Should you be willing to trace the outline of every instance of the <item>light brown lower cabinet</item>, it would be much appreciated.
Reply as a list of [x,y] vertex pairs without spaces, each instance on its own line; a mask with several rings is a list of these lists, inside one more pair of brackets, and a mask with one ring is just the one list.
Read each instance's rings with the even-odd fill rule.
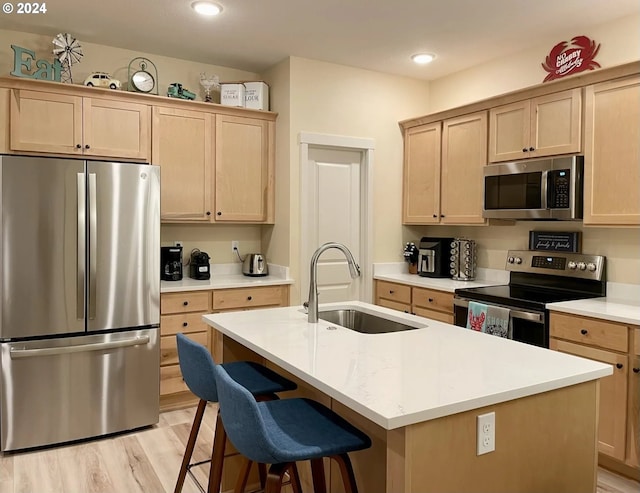
[[613,375],[600,379],[600,402],[599,413],[598,446],[601,462],[605,461],[607,467],[616,469],[626,475],[640,474],[640,431],[639,427],[640,389],[640,350],[637,346],[640,342],[640,329],[626,324],[555,312],[550,313],[550,349],[606,363],[613,366]]
[[163,411],[196,405],[198,399],[189,390],[182,377],[177,353],[176,334],[181,332],[191,339],[209,348],[215,358],[216,352],[216,344],[210,328],[202,319],[203,315],[214,312],[243,310],[282,306],[289,306],[289,287],[285,285],[193,291],[173,293],[163,293],[161,297],[160,352],[160,409]]
[[447,323],[453,324],[453,293],[446,292],[438,290],[410,286],[405,284],[376,280],[375,283],[375,304],[389,308]]

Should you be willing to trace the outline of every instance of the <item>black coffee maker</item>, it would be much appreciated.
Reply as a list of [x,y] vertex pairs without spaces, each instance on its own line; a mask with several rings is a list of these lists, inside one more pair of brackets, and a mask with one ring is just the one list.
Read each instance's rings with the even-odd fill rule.
[[203,252],[198,249],[194,249],[191,253],[190,262],[190,278],[198,280],[210,280],[210,265],[209,261],[210,259],[209,255],[205,252]]
[[170,281],[177,281],[182,280],[183,275],[182,264],[182,246],[173,246],[171,247],[161,247],[161,280]]
[[419,243],[418,256],[418,274],[423,277],[446,278],[451,277],[449,264],[450,260],[451,244],[454,238],[427,237],[423,237]]

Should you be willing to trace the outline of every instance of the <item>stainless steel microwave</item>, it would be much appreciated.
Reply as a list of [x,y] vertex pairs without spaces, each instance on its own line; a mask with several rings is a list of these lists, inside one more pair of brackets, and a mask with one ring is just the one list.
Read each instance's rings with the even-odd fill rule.
[[583,216],[583,179],[584,165],[582,156],[570,156],[566,157],[486,165],[484,169],[484,196],[483,217],[488,218],[531,220],[580,220]]

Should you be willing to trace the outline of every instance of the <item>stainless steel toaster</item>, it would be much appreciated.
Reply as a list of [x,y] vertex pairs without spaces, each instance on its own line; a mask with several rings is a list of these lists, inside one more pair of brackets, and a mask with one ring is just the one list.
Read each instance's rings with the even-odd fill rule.
[[247,254],[243,262],[243,266],[242,271],[244,275],[249,276],[264,276],[268,275],[268,266],[265,258],[262,254],[258,253],[250,253],[252,254]]

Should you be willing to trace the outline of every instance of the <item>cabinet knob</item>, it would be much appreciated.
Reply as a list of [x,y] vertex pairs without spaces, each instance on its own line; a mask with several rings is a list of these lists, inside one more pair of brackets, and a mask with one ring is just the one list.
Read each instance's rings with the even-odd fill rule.
[[582,335],[586,335],[588,332],[588,330],[586,329],[581,329],[581,331],[580,331]]
[[443,214],[441,214],[440,217],[443,218],[446,216]]
[[393,290],[389,290],[389,294],[394,294],[395,291]]
[[184,301],[183,304],[185,306],[186,306],[190,303],[188,301]]
[[85,149],[90,149],[90,145],[88,144],[86,144],[85,147]]
[[428,298],[428,302],[433,302],[434,301],[433,298]]
[[76,147],[78,149],[80,149],[82,147],[81,144],[77,144]]
[[621,369],[623,368],[623,364],[621,363],[617,363],[616,366],[617,369]]
[[633,372],[636,373],[640,373],[640,368],[633,368]]
[[529,151],[533,151],[536,149],[534,147],[530,147],[529,150]]
[[522,151],[523,152],[527,152],[527,148],[523,148]]
[[436,218],[438,217],[437,214],[433,214],[433,217]]
[[248,296],[247,299],[249,301],[253,300],[252,299],[252,296]]
[[207,216],[210,216],[211,214],[210,210],[209,212],[208,210],[206,213]]
[[185,327],[189,326],[188,325],[188,323],[187,322],[183,322],[182,326]]
[[222,214],[221,210],[220,212],[219,210],[217,213],[218,216],[221,216]]

